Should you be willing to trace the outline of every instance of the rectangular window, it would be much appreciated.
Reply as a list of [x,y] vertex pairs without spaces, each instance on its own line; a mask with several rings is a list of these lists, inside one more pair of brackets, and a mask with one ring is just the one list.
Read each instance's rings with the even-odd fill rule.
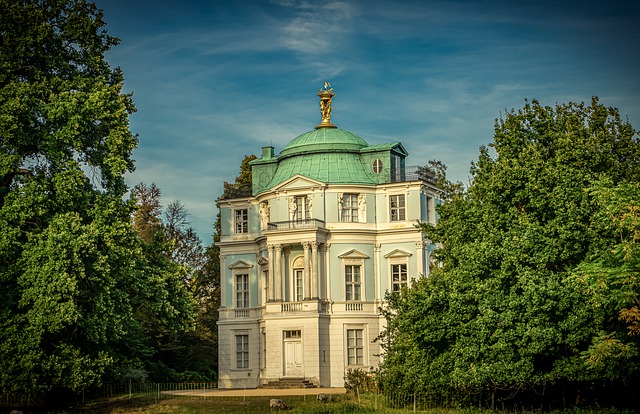
[[266,337],[266,333],[263,332],[262,335],[262,343],[263,353],[263,357],[261,362],[262,366],[261,368],[266,368],[267,352]]
[[234,211],[234,216],[235,234],[239,234],[248,233],[248,209],[238,209]]
[[264,280],[263,287],[262,296],[261,300],[263,305],[266,303],[269,297],[268,295],[269,289],[269,274],[268,270],[263,270],[262,272],[263,282]]
[[394,264],[391,266],[392,280],[392,292],[397,292],[401,291],[402,287],[407,285],[407,264]]
[[361,265],[345,265],[345,277],[346,287],[345,292],[347,301],[356,301],[361,300]]
[[236,368],[241,369],[249,368],[249,335],[236,335]]
[[299,330],[293,330],[289,331],[284,331],[284,338],[287,339],[300,339],[301,337],[301,331]]
[[402,165],[402,159],[397,155],[392,155],[391,162],[392,183],[393,182],[399,182],[404,181]]
[[348,365],[364,365],[364,356],[363,333],[363,329],[347,329],[347,353]]
[[308,205],[306,196],[295,196],[295,208],[293,212],[293,220],[302,221],[311,217],[309,217]]
[[304,292],[303,289],[303,277],[304,273],[302,269],[295,269],[294,272],[294,277],[295,301],[302,301]]
[[236,308],[248,308],[248,274],[237,274],[236,277],[236,286],[235,284],[236,292]]
[[405,221],[405,195],[403,194],[401,195],[390,195],[390,221]]
[[341,222],[358,222],[358,194],[343,194],[341,204]]

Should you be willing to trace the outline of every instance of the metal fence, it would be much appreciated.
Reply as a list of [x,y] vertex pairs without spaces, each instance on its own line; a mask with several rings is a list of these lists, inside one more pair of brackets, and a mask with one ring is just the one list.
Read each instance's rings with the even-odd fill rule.
[[[247,405],[247,412],[258,412],[256,407],[268,407],[269,398],[280,398],[290,406],[328,404],[327,409],[333,404],[338,411],[333,410],[325,412],[349,412],[349,406],[357,405],[371,411],[383,413],[406,412],[423,412],[457,407],[456,401],[446,401],[440,396],[414,393],[410,394],[375,392],[362,393],[356,390],[347,394],[326,394],[326,399],[320,400],[316,398],[318,394],[325,393],[322,388],[308,390],[311,394],[303,395],[285,395],[279,396],[277,389],[273,389],[270,396],[254,396],[251,389],[237,390],[236,395],[232,396],[216,392],[217,384],[208,382],[170,383],[128,382],[127,383],[111,384],[89,390],[82,391],[73,398],[76,402],[81,404],[93,402],[105,399],[137,399],[156,403],[166,400],[217,400],[221,405],[238,404],[249,404],[252,400],[254,405]],[[11,407],[22,407],[32,405],[38,405],[42,403],[31,395],[4,394],[0,406]]]
[[210,398],[211,396],[208,391],[217,389],[217,382],[196,382],[174,383],[128,382],[130,383],[111,384],[85,392],[85,399],[90,398],[139,397],[158,400],[180,398],[195,399]]

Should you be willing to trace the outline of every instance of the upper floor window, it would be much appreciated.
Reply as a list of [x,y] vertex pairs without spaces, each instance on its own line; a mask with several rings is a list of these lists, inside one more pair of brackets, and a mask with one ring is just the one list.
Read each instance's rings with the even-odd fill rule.
[[340,203],[341,205],[341,222],[358,222],[358,213],[359,209],[358,202],[358,194],[342,194]]
[[402,162],[400,156],[396,155],[392,155],[391,160],[391,171],[392,181],[394,182],[398,182],[403,181],[403,175]]
[[356,301],[361,300],[362,280],[361,273],[362,265],[345,265],[345,297],[347,301]]
[[248,209],[235,209],[234,212],[234,233],[239,234],[248,233]]
[[294,269],[294,301],[302,301],[304,297],[304,282],[303,284],[304,273],[303,269]]
[[407,264],[391,264],[392,284],[392,292],[397,292],[401,291],[402,287],[407,285]]
[[238,274],[234,277],[236,277],[235,291],[236,291],[236,308],[247,308],[249,304],[248,301],[249,296],[248,285],[248,274]]
[[381,160],[379,159],[375,159],[373,162],[373,169],[374,173],[378,174],[382,172],[383,166],[383,164]]
[[290,199],[289,204],[289,208],[292,221],[301,221],[310,218],[310,210],[311,204],[310,199],[306,196],[295,196]]
[[390,195],[390,221],[404,221],[406,216],[405,215],[405,197],[404,193],[399,195]]

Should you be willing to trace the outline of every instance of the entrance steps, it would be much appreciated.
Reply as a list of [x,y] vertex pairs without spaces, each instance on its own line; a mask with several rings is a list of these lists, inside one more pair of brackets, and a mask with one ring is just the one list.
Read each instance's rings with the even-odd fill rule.
[[274,381],[270,381],[266,384],[262,385],[261,388],[274,389],[302,388],[316,388],[316,385],[311,382],[305,378],[285,378],[287,377]]

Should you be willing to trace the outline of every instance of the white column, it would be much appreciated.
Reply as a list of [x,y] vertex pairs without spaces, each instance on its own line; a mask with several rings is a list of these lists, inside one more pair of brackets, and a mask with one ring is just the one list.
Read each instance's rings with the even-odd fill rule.
[[418,272],[422,274],[422,276],[425,276],[424,261],[424,245],[423,241],[417,241],[416,244],[416,259]]
[[282,256],[282,244],[277,244],[273,247],[275,247],[275,262],[274,266],[275,278],[274,289],[275,293],[274,300],[278,301],[282,301],[282,268],[281,264]]
[[381,288],[380,277],[381,277],[380,273],[380,255],[381,243],[374,243],[374,272],[375,282],[374,286],[375,292],[375,301],[377,302],[381,300],[381,291],[380,293]]
[[325,247],[325,290],[326,288],[325,298],[330,301],[331,299],[331,278],[330,255],[330,248],[331,244],[326,242]]
[[291,245],[283,245],[282,250],[282,257],[283,261],[282,272],[282,301],[294,301],[294,296],[292,278],[291,269],[288,267],[291,262]]
[[431,261],[431,255],[429,252],[429,248],[432,243],[431,240],[426,240],[424,241],[425,249],[425,277],[429,277],[430,275]]
[[316,299],[319,297],[318,292],[318,242],[313,241],[315,242],[311,242],[312,255],[311,266],[311,297]]
[[226,260],[226,256],[221,255],[219,256],[220,262],[220,288],[221,300],[220,302],[221,308],[226,308],[226,289],[227,281],[226,274],[227,276]]
[[271,243],[267,246],[268,250],[268,279],[269,277],[268,286],[268,294],[267,301],[272,301],[275,299],[274,296],[275,275],[274,274],[274,255],[273,253],[274,247]]
[[305,300],[311,298],[311,284],[310,271],[309,250],[310,242],[302,242],[303,249],[304,253],[304,271],[303,269],[304,277],[304,296],[303,294]]
[[[257,265],[255,269],[256,270],[257,288],[257,306],[260,306],[264,304],[263,302],[264,292],[264,286],[262,266]],[[258,263],[259,262],[260,254],[256,254],[256,263]]]

